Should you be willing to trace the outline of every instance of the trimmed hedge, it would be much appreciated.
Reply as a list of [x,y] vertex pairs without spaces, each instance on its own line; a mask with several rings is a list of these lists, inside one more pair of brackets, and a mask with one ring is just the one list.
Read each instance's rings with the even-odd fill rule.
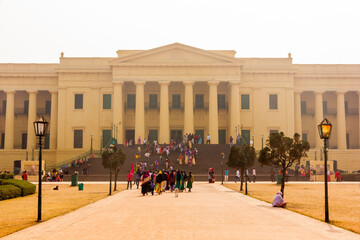
[[1,175],[0,173],[0,179],[13,179],[14,178],[14,174],[8,173],[4,174],[6,173],[2,173]]
[[3,200],[14,198],[21,196],[21,189],[13,185],[1,185],[0,188],[0,201]]
[[21,196],[25,196],[27,195],[34,194],[36,190],[36,185],[33,184],[29,182],[22,180],[10,179],[2,182],[2,185],[13,185],[21,189]]
[[0,185],[2,185],[2,182],[6,180],[4,179],[0,179]]

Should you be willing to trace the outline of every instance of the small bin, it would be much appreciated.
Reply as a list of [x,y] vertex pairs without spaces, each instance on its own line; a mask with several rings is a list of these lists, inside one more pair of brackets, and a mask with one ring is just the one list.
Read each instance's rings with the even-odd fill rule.
[[78,186],[78,190],[81,191],[83,190],[83,185],[84,187],[83,183],[79,183]]
[[78,174],[73,174],[71,177],[71,186],[77,186],[78,184]]
[[282,180],[282,175],[279,175],[278,173],[277,178],[277,184],[281,184]]

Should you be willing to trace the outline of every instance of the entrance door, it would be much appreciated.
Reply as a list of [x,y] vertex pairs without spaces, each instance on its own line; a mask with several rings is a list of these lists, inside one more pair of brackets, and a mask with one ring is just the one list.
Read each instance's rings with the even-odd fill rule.
[[173,140],[177,141],[180,140],[181,142],[183,135],[183,131],[181,130],[171,130],[170,133],[170,139]]
[[27,148],[27,133],[22,133],[22,147],[20,148],[25,149]]
[[195,130],[195,134],[201,138],[201,142],[203,145],[204,141],[204,130]]
[[218,130],[219,144],[226,144],[226,130]]
[[241,138],[241,143],[239,144],[246,144],[250,145],[250,130],[241,130],[241,136],[242,140]]
[[149,134],[148,137],[149,145],[151,142],[152,144],[154,140],[158,140],[158,130],[149,130]]
[[135,140],[134,142],[135,138],[135,130],[126,130],[126,138],[128,141],[132,140],[133,144],[135,144]]
[[102,132],[102,138],[103,142],[102,143],[103,147],[106,147],[110,140],[112,136],[112,130],[108,129],[103,129]]
[[14,163],[14,174],[16,175],[20,173],[21,171],[21,160],[15,160]]

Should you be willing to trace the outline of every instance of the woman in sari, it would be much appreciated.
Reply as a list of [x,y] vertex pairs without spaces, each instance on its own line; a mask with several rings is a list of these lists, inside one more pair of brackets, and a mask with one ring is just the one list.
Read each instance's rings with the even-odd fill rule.
[[175,188],[176,188],[180,189],[181,177],[180,171],[177,171],[177,173],[175,177],[175,185],[176,183]]
[[149,171],[148,171],[142,175],[140,179],[141,183],[141,192],[143,195],[143,196],[149,192],[150,190],[151,192],[151,177],[149,173]]
[[190,171],[189,174],[187,177],[187,187],[189,190],[190,193],[191,191],[194,179],[192,174],[191,173]]
[[157,176],[156,177],[156,181],[155,179],[156,183],[156,193],[161,194],[162,190],[162,185],[161,187],[162,179],[162,173],[160,170]]

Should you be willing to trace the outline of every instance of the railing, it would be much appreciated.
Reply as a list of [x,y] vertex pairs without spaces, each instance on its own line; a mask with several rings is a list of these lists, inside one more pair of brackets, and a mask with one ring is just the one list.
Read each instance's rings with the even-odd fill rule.
[[[68,165],[70,166],[72,162],[77,160],[92,156],[92,154],[100,154],[100,151],[95,151],[93,150],[91,154],[91,150],[87,151],[71,158],[61,162],[56,163],[55,169],[56,167],[56,169],[63,165]],[[47,171],[48,171],[52,169],[47,169]]]

